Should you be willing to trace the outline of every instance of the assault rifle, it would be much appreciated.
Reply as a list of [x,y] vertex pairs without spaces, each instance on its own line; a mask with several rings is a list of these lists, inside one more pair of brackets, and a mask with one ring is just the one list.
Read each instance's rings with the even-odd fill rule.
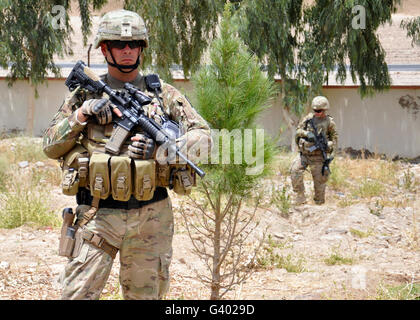
[[106,151],[112,154],[118,155],[122,145],[130,134],[134,127],[139,126],[159,145],[167,144],[168,148],[168,155],[170,156],[175,154],[188,165],[203,179],[205,172],[198,167],[183,154],[179,150],[175,143],[175,138],[179,137],[179,125],[168,119],[161,125],[145,115],[142,107],[152,102],[151,98],[127,82],[124,86],[127,92],[121,92],[114,90],[98,77],[92,70],[87,67],[83,61],[78,61],[65,81],[65,85],[72,91],[78,87],[83,88],[93,93],[100,94],[107,93],[112,104],[121,111],[123,117],[113,117],[115,125],[111,138],[105,147]]
[[319,135],[314,124],[313,118],[309,120],[309,122],[314,132],[314,143],[315,143],[312,147],[308,148],[308,151],[312,152],[318,149],[321,150],[323,158],[322,174],[324,177],[326,170],[330,175],[330,170],[329,166],[332,161],[335,158],[333,157],[328,158],[327,153],[328,146],[328,142],[324,133],[321,132]]

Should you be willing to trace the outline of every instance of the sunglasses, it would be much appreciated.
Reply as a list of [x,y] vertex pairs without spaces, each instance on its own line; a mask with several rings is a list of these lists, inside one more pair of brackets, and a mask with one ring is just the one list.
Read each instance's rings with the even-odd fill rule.
[[123,49],[128,45],[130,49],[133,49],[145,46],[143,42],[138,40],[136,41],[121,41],[115,40],[113,41],[108,41],[108,44],[111,49],[118,49],[122,50]]
[[324,112],[324,110],[314,110],[315,113],[320,113]]

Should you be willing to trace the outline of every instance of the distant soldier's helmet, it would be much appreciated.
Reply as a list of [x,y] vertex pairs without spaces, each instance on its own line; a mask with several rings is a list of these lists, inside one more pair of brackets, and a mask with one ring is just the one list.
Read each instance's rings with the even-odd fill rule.
[[112,11],[106,14],[101,18],[96,36],[94,42],[94,47],[98,48],[103,41],[109,40],[132,41],[138,40],[144,42],[143,47],[148,47],[148,36],[146,27],[143,19],[135,12],[124,10],[115,10],[117,11]]
[[323,96],[316,96],[312,101],[312,109],[315,110],[328,110],[330,107],[329,102],[327,98]]

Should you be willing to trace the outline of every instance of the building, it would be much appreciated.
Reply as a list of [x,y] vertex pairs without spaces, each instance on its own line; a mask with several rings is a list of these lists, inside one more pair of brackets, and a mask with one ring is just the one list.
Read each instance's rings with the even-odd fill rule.
[[[358,84],[351,83],[351,78],[343,85],[335,83],[333,74],[328,84],[324,86],[324,94],[329,98],[332,107],[330,113],[336,121],[340,137],[339,148],[367,149],[373,152],[382,153],[392,157],[397,155],[412,158],[420,156],[420,45],[412,46],[411,39],[406,38],[406,32],[399,27],[401,20],[408,17],[420,16],[420,9],[414,0],[406,0],[402,5],[398,13],[394,15],[392,25],[382,26],[378,33],[387,55],[387,61],[392,79],[392,86],[390,90],[362,100],[358,92]],[[35,99],[27,81],[17,81],[12,88],[8,87],[6,78],[7,70],[0,70],[0,131],[16,129],[40,136],[61,104],[64,96],[68,91],[63,82],[77,60],[88,61],[88,48],[81,44],[80,19],[75,15],[71,19],[75,33],[73,37],[73,56],[56,61],[62,68],[62,77],[58,78],[50,77],[47,84],[38,88],[41,99]],[[269,135],[276,136],[282,131],[278,145],[287,145],[291,142],[292,131],[288,130],[284,120],[281,99],[277,99],[269,110],[261,117],[260,123]],[[106,73],[106,65],[100,50],[91,49],[90,56],[91,68],[98,74]],[[174,71],[175,86],[188,93],[192,91],[192,85],[182,77],[182,73]],[[101,11],[118,8],[121,4],[113,2]],[[99,16],[94,16],[93,21],[93,29],[97,26]],[[87,43],[93,43],[93,34]]]

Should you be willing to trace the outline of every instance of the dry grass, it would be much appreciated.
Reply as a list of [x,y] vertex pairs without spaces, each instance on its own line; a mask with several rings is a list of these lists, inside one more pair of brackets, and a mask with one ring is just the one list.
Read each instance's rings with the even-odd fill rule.
[[[24,224],[28,224],[36,226],[49,226],[58,227],[60,223],[59,219],[53,211],[50,201],[49,190],[52,186],[58,186],[61,182],[61,170],[56,164],[49,161],[42,151],[42,146],[39,139],[20,137],[5,139],[0,141],[0,151],[2,151],[0,159],[0,227],[5,228],[15,228]],[[28,161],[27,166],[18,166],[21,161]]]

